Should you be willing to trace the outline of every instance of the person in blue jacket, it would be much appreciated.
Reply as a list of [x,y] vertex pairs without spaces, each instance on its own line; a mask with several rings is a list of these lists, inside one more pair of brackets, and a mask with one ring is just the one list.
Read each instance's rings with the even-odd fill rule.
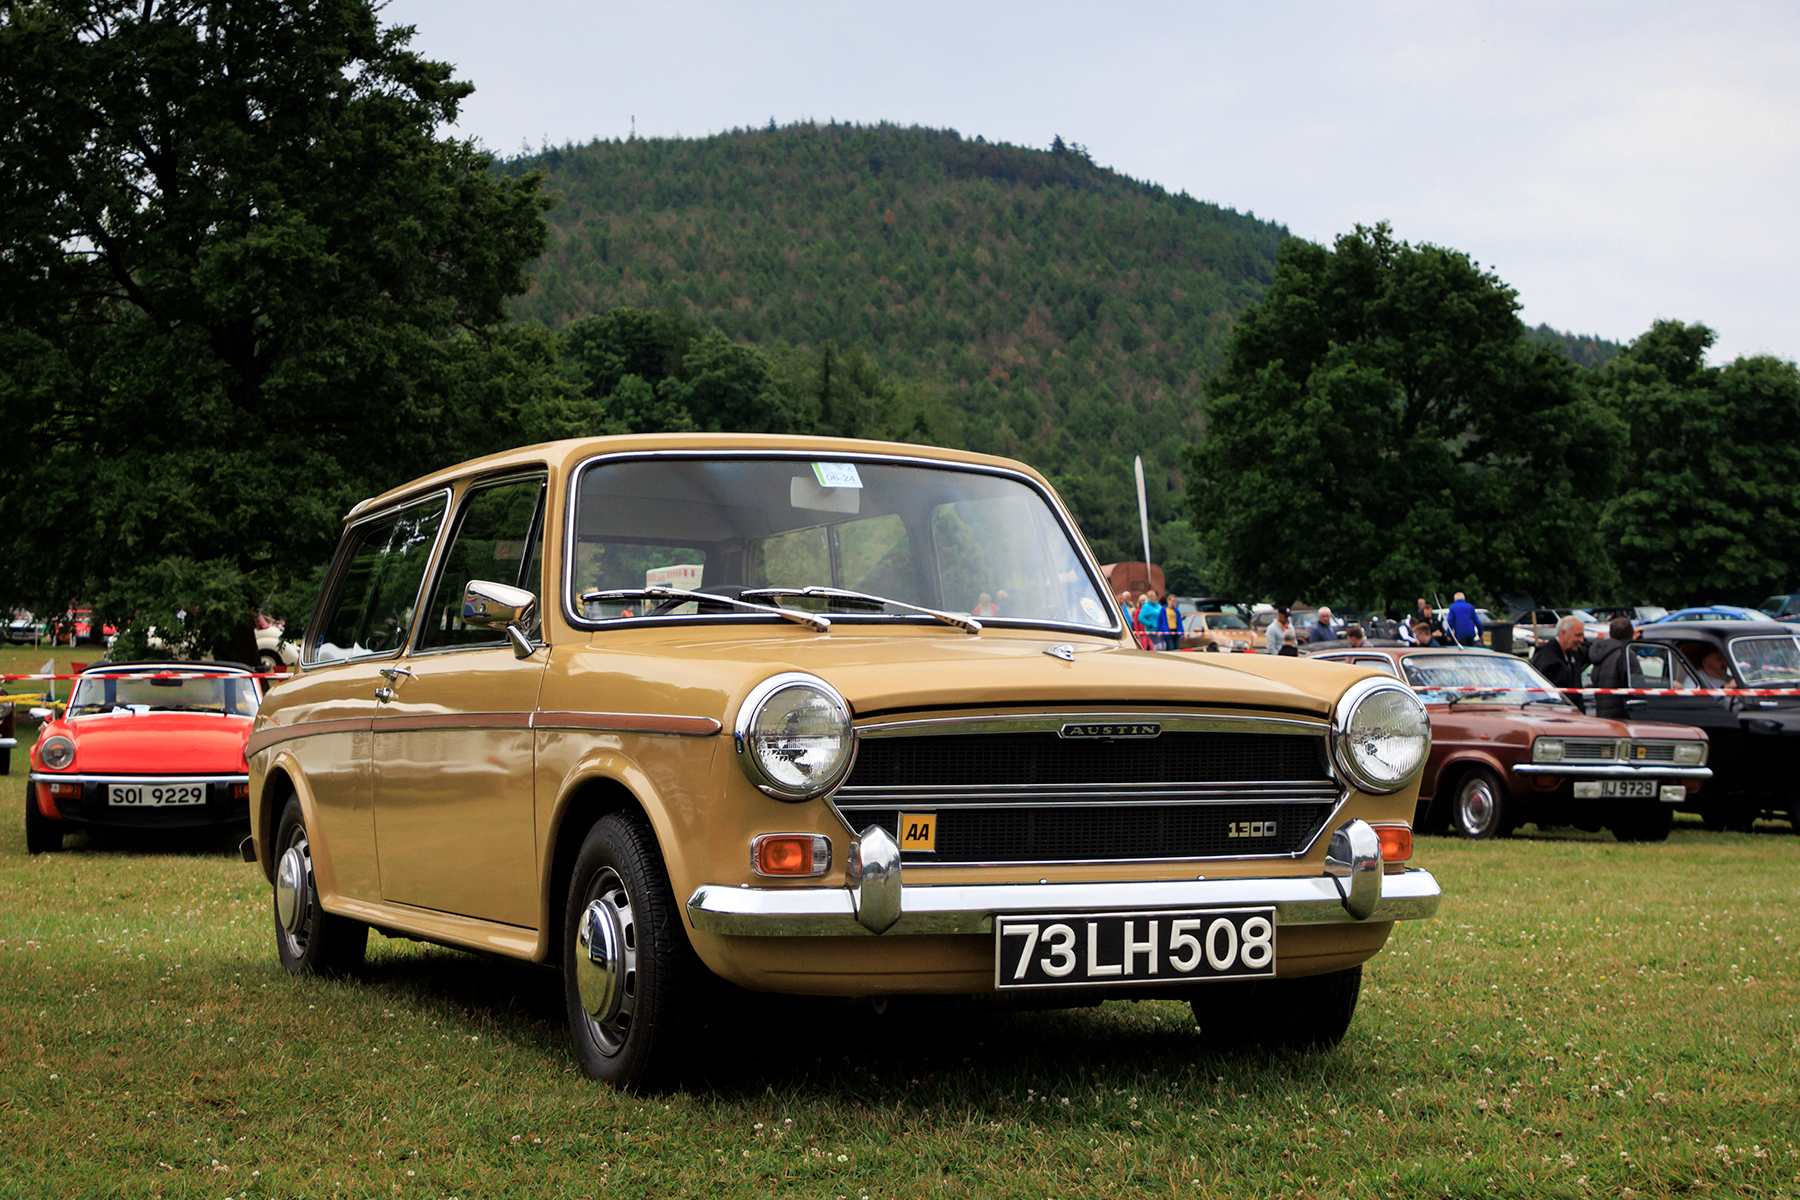
[[1446,630],[1457,644],[1467,646],[1477,646],[1481,645],[1482,624],[1473,605],[1467,600],[1463,592],[1457,591],[1446,613]]

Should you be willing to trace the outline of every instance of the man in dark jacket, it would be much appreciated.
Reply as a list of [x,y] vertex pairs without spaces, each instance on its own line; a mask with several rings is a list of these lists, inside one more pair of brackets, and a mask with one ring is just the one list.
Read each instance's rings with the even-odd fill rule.
[[1545,640],[1531,657],[1530,665],[1558,688],[1570,688],[1579,686],[1580,672],[1588,661],[1584,639],[1584,625],[1578,617],[1566,616],[1557,621],[1554,638]]
[[[1628,671],[1629,657],[1627,645],[1636,633],[1629,617],[1620,616],[1613,619],[1609,626],[1608,637],[1595,642],[1586,648],[1588,660],[1593,667],[1591,686],[1598,688],[1624,688],[1628,686]],[[1626,699],[1621,696],[1595,696],[1595,714],[1601,717],[1622,720],[1627,719]]]

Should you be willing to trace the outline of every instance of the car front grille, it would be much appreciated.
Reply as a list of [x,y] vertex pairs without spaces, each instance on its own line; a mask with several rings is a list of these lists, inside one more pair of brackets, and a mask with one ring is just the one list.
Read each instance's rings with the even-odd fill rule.
[[1105,725],[1078,715],[880,727],[862,732],[855,768],[832,800],[853,830],[878,824],[899,839],[901,818],[930,815],[936,842],[931,851],[902,848],[905,862],[957,864],[1190,859],[1299,854],[1312,844],[1342,796],[1328,768],[1325,731],[1296,722],[1133,716],[1120,723],[1138,736],[1092,736]]
[[1651,742],[1639,741],[1631,743],[1628,755],[1629,760],[1639,761],[1673,763],[1676,748],[1674,742]]
[[1564,761],[1612,761],[1618,758],[1618,743],[1611,739],[1564,739]]

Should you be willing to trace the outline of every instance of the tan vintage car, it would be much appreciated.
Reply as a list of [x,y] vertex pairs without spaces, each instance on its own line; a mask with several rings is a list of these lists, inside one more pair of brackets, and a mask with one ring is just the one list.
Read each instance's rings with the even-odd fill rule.
[[[1336,1043],[1352,1018],[1364,961],[1380,951],[1395,921],[1433,914],[1441,893],[1430,873],[1407,866],[1417,785],[1430,737],[1423,707],[1400,682],[1365,668],[1250,655],[1151,655],[1135,648],[1067,511],[1041,476],[1017,462],[948,450],[831,439],[672,434],[575,441],[525,448],[452,467],[355,506],[303,642],[298,674],[270,689],[249,743],[254,855],[273,886],[277,954],[294,973],[350,970],[363,958],[368,929],[561,966],[576,1056],[588,1074],[630,1088],[668,1082],[718,980],[756,991],[838,997],[935,994],[1031,1008],[1145,996],[1191,1001],[1204,1034],[1298,1045]],[[971,617],[983,591],[996,598],[997,615]]]

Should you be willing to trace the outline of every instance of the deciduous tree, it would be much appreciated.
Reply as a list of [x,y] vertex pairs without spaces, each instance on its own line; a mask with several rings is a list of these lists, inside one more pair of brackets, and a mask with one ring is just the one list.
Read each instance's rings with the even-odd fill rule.
[[1344,235],[1330,249],[1293,238],[1281,250],[1275,281],[1264,299],[1247,310],[1229,340],[1226,365],[1208,388],[1201,441],[1187,454],[1189,502],[1220,594],[1381,604],[1460,587],[1477,594],[1526,589],[1557,596],[1606,586],[1612,569],[1594,520],[1617,475],[1624,425],[1590,398],[1571,363],[1556,350],[1526,342],[1513,289],[1457,251],[1398,241],[1385,224]]
[[437,136],[472,88],[408,49],[410,28],[384,28],[368,0],[40,0],[0,10],[0,420],[4,420],[0,598],[51,611],[80,598],[109,615],[185,630],[195,651],[245,653],[252,604],[274,602],[318,571],[349,504],[428,468],[529,436],[571,431],[581,422],[543,334],[502,328],[508,300],[525,289],[524,267],[545,244],[538,176],[501,179],[474,145]]
[[1792,362],[1765,356],[1739,359],[1721,369],[1705,366],[1703,355],[1716,336],[1704,325],[1661,320],[1606,366],[1599,379],[1602,398],[1631,426],[1623,485],[1607,508],[1603,524],[1627,595],[1671,605],[1719,601],[1755,604],[1772,592],[1785,591],[1800,572],[1800,372]]

